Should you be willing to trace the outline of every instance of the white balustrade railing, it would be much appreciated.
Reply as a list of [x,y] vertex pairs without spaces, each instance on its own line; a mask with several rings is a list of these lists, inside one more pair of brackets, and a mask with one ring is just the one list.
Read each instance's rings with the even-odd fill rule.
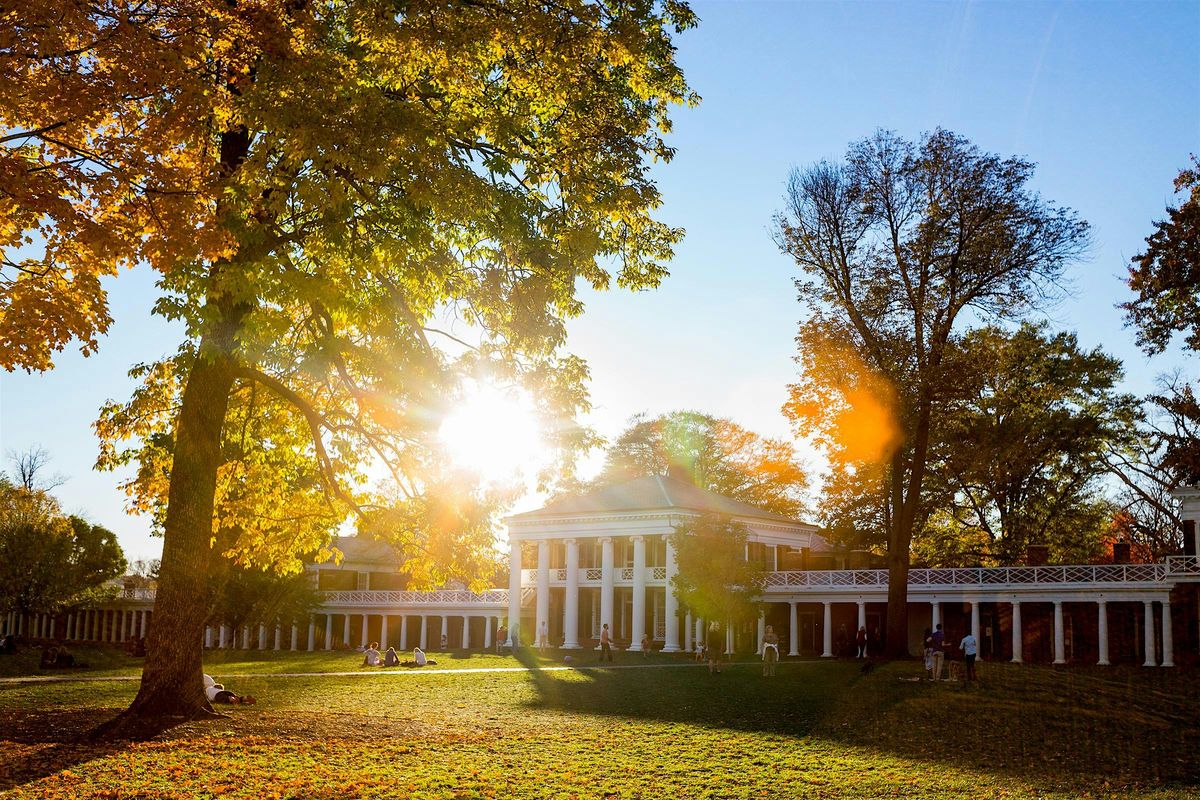
[[[387,606],[410,605],[455,605],[468,604],[507,605],[509,592],[503,589],[493,589],[479,594],[465,590],[441,590],[425,592],[392,590],[330,591],[323,593],[324,606]],[[524,589],[522,595],[527,596]]]
[[[1137,583],[1161,583],[1170,576],[1200,574],[1200,562],[1183,560],[1175,563],[1172,559],[1186,557],[1171,557],[1167,563],[1144,564],[1080,565],[1026,567],[909,569],[908,586],[920,588],[1022,585],[1106,584]],[[835,587],[884,589],[888,586],[888,570],[810,570],[767,573],[767,587]]]
[[1200,577],[1200,556],[1168,556],[1166,560],[1166,574],[1173,577],[1181,577],[1193,576]]
[[[919,588],[1027,585],[1140,584],[1192,579],[1200,581],[1200,556],[1168,556],[1163,563],[1047,566],[1025,567],[909,569],[908,586]],[[429,592],[382,590],[331,591],[323,593],[326,605],[482,604],[508,604],[508,589],[492,589],[479,594],[464,590],[441,590]],[[889,577],[886,570],[810,570],[767,572],[766,587],[790,587],[886,589]],[[111,601],[154,601],[156,592],[153,588],[121,589]],[[536,569],[522,571],[523,580],[522,599],[528,602],[536,592]],[[580,569],[581,582],[595,583],[602,580],[601,568]],[[646,570],[648,581],[666,581],[666,567],[651,567]],[[616,581],[633,581],[633,567],[614,569]],[[551,579],[564,584],[566,569],[551,570]]]

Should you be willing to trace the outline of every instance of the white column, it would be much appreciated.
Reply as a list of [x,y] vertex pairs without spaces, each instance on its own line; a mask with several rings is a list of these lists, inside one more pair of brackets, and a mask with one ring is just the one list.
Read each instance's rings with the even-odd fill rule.
[[462,649],[467,650],[470,648],[470,617],[464,614],[462,621]]
[[400,650],[406,650],[408,646],[408,615],[402,615],[401,618],[400,645]]
[[520,622],[520,609],[522,586],[521,545],[519,540],[510,539],[510,577],[508,605],[508,620],[510,630]]
[[735,639],[732,620],[727,620],[725,628],[726,632],[725,655],[731,655],[734,653],[735,645]]
[[765,609],[760,609],[757,622],[756,639],[756,654],[762,655],[765,636]]
[[641,641],[645,631],[646,588],[645,582],[646,562],[645,536],[632,536],[634,548],[632,611],[632,620],[631,641],[629,651],[641,651]]
[[369,615],[364,612],[362,616],[361,633],[361,645],[364,649],[368,646],[369,620]]
[[1108,625],[1107,604],[1105,600],[1097,600],[1098,617],[1097,632],[1098,656],[1098,665],[1109,665],[1109,646]]
[[207,649],[211,649],[213,645],[213,627],[205,625],[204,631],[203,646]]
[[693,645],[694,625],[691,611],[686,614],[684,626],[684,652],[693,652]]
[[797,602],[789,602],[789,656],[799,656],[798,606]]
[[150,610],[143,610],[140,627],[140,636],[144,638],[147,633],[147,629],[151,612]]
[[326,619],[325,638],[324,642],[326,650],[331,650],[333,642],[332,640],[333,632],[333,614],[326,614]]
[[1012,663],[1022,663],[1023,657],[1023,642],[1021,612],[1021,605],[1019,601],[1012,601]]
[[1053,633],[1054,641],[1054,664],[1066,664],[1065,653],[1064,629],[1062,601],[1053,601],[1054,615],[1053,619],[1054,625]]
[[937,626],[941,623],[941,618],[940,601],[931,601],[931,628],[936,631]]
[[858,618],[857,627],[860,629],[865,629],[866,625],[866,605],[865,601],[857,601],[857,620]]
[[449,629],[449,616],[444,614],[441,617],[441,624],[439,644],[439,649],[443,638],[447,643],[447,648],[449,645],[449,641],[448,637]]
[[228,641],[227,636],[227,627],[225,624],[221,624],[218,628],[218,643],[217,645],[219,649],[226,649]]
[[1173,667],[1173,639],[1171,606],[1169,595],[1162,600],[1162,667]]
[[826,600],[823,604],[823,650],[822,657],[833,657],[832,646],[832,603]]
[[127,614],[125,610],[121,610],[115,613],[119,615],[118,642],[125,642],[127,637]]
[[706,640],[706,634],[705,619],[698,616],[695,620],[695,630],[694,634],[695,642],[695,649],[699,651],[704,648]]
[[66,618],[64,636],[67,641],[73,640],[74,626],[74,614],[68,614]]
[[266,643],[267,633],[266,624],[260,623],[258,627],[257,647],[260,651],[266,649]]
[[1143,666],[1153,667],[1157,665],[1156,643],[1155,639],[1153,613],[1153,601],[1144,601],[1144,647],[1145,657]]
[[492,631],[493,617],[489,614],[484,617],[484,641],[483,646],[485,651],[490,651],[492,647]]
[[310,616],[307,629],[307,636],[306,649],[309,653],[315,650],[315,618]]
[[605,624],[609,625],[610,633],[615,635],[615,626],[613,622],[614,598],[614,545],[611,537],[603,537],[601,541],[602,566],[601,575],[602,582],[600,597],[600,616],[601,630]]
[[350,636],[351,614],[347,613],[343,615],[342,644],[348,647],[350,644]]
[[550,541],[542,539],[538,541],[537,546],[538,561],[537,565],[536,592],[536,606],[535,627],[532,641],[536,644],[544,625],[548,628],[549,604],[550,600],[549,579]]
[[250,637],[251,633],[250,626],[247,625],[242,627],[242,643],[241,647],[246,650],[250,649]]
[[282,649],[282,626],[277,622],[274,628],[274,635],[273,648],[276,652]]
[[427,639],[428,619],[427,615],[422,614],[420,618],[421,620],[419,640],[419,646],[423,651],[428,649],[427,644]]
[[678,602],[675,595],[672,582],[677,570],[677,564],[675,550],[671,538],[666,536],[666,565],[665,574],[666,578],[665,599],[665,642],[661,652],[679,652],[679,637]]
[[574,538],[565,540],[566,552],[566,584],[564,598],[564,620],[563,629],[564,641],[563,645],[564,649],[578,649],[580,645],[578,640],[579,596],[578,575],[579,571],[578,544]]
[[386,651],[388,647],[388,615],[384,613],[381,617],[381,625],[380,648],[381,650]]
[[981,630],[979,601],[971,601],[971,635],[976,638],[977,645],[981,646]]
[[299,627],[294,621],[291,628],[290,650],[295,651],[299,649]]

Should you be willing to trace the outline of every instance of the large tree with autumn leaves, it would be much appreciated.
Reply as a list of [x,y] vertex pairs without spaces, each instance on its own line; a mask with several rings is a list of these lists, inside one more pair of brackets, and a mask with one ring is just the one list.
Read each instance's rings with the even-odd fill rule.
[[886,500],[884,519],[889,574],[887,648],[895,656],[907,652],[907,580],[913,538],[928,508],[927,478],[945,403],[962,389],[964,372],[972,368],[954,359],[956,337],[978,318],[1019,319],[1056,292],[1064,267],[1084,251],[1089,229],[1071,210],[1048,203],[1029,187],[1035,165],[1026,160],[983,152],[963,137],[940,128],[912,142],[885,130],[850,145],[843,161],[794,170],[788,185],[786,208],[776,219],[776,242],[796,262],[799,299],[806,312],[797,339],[801,372],[785,410],[801,434],[812,436],[836,462],[850,465],[855,480],[881,488]]
[[[135,506],[155,514],[165,536],[156,610],[140,692],[122,721],[211,713],[200,687],[205,578],[216,558],[295,569],[297,554],[323,549],[330,530],[352,511],[361,527],[396,543],[417,576],[470,575],[490,546],[485,499],[447,473],[429,439],[465,376],[529,385],[568,441],[587,368],[562,352],[565,320],[583,311],[575,287],[656,286],[680,232],[652,219],[660,197],[648,174],[649,161],[670,159],[668,107],[694,99],[674,61],[672,35],[695,22],[686,4],[673,1],[412,0],[34,0],[5,8],[0,23],[0,363],[7,369],[47,370],[55,352],[74,342],[93,351],[110,322],[101,279],[141,262],[157,270],[162,293],[157,312],[186,324],[187,336],[174,357],[135,368],[143,384],[131,402],[106,407],[99,424],[103,464],[137,463],[129,489]],[[364,492],[366,468],[389,475],[385,489]]]

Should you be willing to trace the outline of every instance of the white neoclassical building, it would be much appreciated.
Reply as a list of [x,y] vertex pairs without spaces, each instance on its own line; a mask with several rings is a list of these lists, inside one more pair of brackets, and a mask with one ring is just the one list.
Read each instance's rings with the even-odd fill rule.
[[[669,536],[681,521],[706,513],[721,513],[745,525],[750,532],[746,558],[764,562],[771,571],[783,569],[788,555],[830,549],[814,527],[726,498],[671,476],[650,476],[549,503],[545,508],[509,517],[510,573],[508,619],[519,620],[524,642],[533,641],[545,625],[550,642],[571,650],[597,642],[602,624],[608,624],[618,642],[628,642],[628,650],[641,650],[644,633],[666,653],[690,648],[697,623],[685,609],[681,614],[669,585],[675,572],[675,558]],[[535,588],[532,608],[522,604],[524,587]]]
[[[481,595],[454,587],[425,593],[406,590],[395,557],[386,546],[352,537],[336,543],[345,555],[342,563],[312,568],[324,603],[308,620],[267,620],[237,630],[217,624],[205,633],[206,647],[307,650],[353,647],[377,640],[385,646],[466,649],[491,648],[500,625],[517,623],[523,643],[532,643],[543,622],[552,645],[569,649],[593,647],[602,624],[608,623],[619,645],[638,651],[645,633],[655,649],[672,652],[697,648],[702,623],[678,605],[669,587],[674,564],[668,537],[680,521],[705,512],[721,513],[743,522],[751,532],[746,557],[764,562],[769,571],[757,623],[728,628],[727,651],[755,652],[767,623],[777,628],[788,656],[832,657],[858,627],[883,629],[889,573],[851,555],[834,556],[813,526],[766,513],[667,476],[643,478],[580,496],[564,498],[509,519],[510,573]],[[958,569],[912,569],[908,577],[909,652],[918,652],[923,629],[941,622],[954,637],[970,630],[981,643],[982,657],[996,660],[1174,666],[1179,642],[1191,663],[1200,660],[1200,488],[1181,488],[1184,550],[1157,563],[1118,563]],[[153,620],[153,590],[134,588],[103,604],[55,615],[6,615],[0,626],[27,638],[119,643],[144,634]]]

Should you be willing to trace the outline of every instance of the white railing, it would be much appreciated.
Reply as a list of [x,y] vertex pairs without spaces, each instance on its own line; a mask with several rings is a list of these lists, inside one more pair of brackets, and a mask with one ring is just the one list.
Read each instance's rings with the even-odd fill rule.
[[115,599],[128,600],[144,600],[153,601],[156,596],[156,590],[152,588],[123,588]]
[[508,601],[508,590],[500,589],[492,589],[479,594],[464,590],[442,590],[426,592],[389,590],[339,591],[323,592],[324,606],[391,606],[414,605],[452,605],[469,604],[506,605]]
[[1166,560],[1166,575],[1174,577],[1184,577],[1193,576],[1200,577],[1200,556],[1168,556]]
[[654,567],[649,569],[651,580],[666,580],[666,566]]
[[634,568],[629,567],[619,569],[619,580],[624,581],[632,581],[634,576]]
[[601,581],[603,577],[603,570],[600,568],[586,568],[585,573],[585,581]]
[[[1022,585],[1161,583],[1170,575],[1200,575],[1200,564],[1193,561],[1176,565],[1169,560],[1169,564],[1131,564],[980,568],[910,569],[908,576],[908,586],[917,588]],[[811,570],[767,573],[767,587],[836,587],[884,589],[888,584],[888,570]]]

